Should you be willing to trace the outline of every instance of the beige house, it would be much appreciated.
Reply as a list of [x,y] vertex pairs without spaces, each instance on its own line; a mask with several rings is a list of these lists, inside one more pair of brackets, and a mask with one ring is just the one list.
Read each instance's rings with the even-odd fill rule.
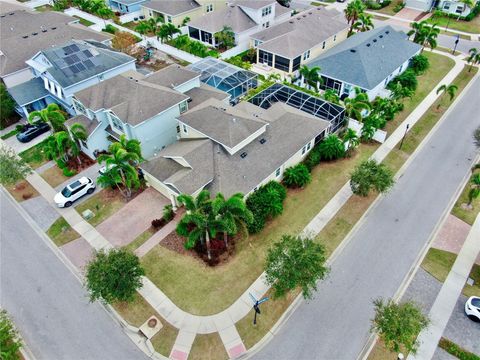
[[196,19],[208,13],[225,8],[226,6],[226,0],[217,0],[150,0],[142,4],[142,10],[145,18],[158,17],[163,18],[166,23],[171,23],[177,26],[181,26],[184,21],[187,17],[191,20]]
[[272,180],[281,181],[285,169],[302,161],[315,144],[329,132],[330,123],[310,115],[280,102],[276,103],[266,110],[244,101],[233,108],[218,100],[211,99],[206,101],[178,117],[178,141],[162,150],[153,158],[141,165],[148,184],[170,199],[173,205],[177,206],[176,197],[184,192],[194,196],[204,189],[208,189],[214,194],[219,192],[227,196],[240,192],[246,195],[256,190],[260,186]]
[[255,71],[266,74],[274,72],[283,76],[295,73],[300,67],[347,38],[349,27],[343,14],[333,9],[328,10],[323,7],[316,7],[304,11],[284,21],[264,30],[251,35],[251,46],[257,49],[257,64],[253,66]]

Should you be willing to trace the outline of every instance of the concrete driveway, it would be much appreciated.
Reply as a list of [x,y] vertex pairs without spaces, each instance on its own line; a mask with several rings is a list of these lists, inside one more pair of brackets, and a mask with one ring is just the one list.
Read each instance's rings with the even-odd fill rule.
[[161,217],[164,206],[170,203],[170,201],[153,188],[148,188],[135,198],[131,200],[115,214],[97,226],[97,230],[113,245],[119,247],[124,246],[130,243],[139,235],[150,227],[152,219],[157,219]]
[[42,134],[34,139],[27,143],[23,143],[19,142],[15,136],[9,138],[5,140],[4,140],[7,145],[14,149],[14,151],[18,154],[36,145],[51,135],[51,134],[50,130],[49,132]]

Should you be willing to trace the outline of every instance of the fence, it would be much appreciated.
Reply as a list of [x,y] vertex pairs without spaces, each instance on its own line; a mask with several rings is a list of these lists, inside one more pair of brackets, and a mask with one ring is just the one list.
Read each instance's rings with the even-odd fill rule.
[[[380,143],[384,143],[386,139],[387,134],[388,133],[382,130],[378,129],[377,129],[372,139]],[[348,127],[356,131],[358,133],[357,134],[361,135],[363,124],[354,119],[350,119],[349,122]]]
[[226,59],[237,55],[249,49],[249,44],[250,43],[246,42],[242,44],[240,44],[220,54],[220,58],[222,59]]
[[123,24],[132,21],[136,21],[141,20],[140,16],[144,17],[143,16],[143,14],[141,10],[138,10],[133,12],[124,14],[119,17],[119,21]]

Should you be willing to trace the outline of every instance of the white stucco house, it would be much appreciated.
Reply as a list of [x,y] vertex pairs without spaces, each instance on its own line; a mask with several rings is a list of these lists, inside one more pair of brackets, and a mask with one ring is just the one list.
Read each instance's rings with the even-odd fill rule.
[[[460,1],[454,0],[405,0],[405,7],[417,10],[424,12],[428,12],[432,11],[436,8],[448,14],[456,15],[462,17],[468,16],[473,9]],[[478,4],[478,0],[473,1],[474,6]]]

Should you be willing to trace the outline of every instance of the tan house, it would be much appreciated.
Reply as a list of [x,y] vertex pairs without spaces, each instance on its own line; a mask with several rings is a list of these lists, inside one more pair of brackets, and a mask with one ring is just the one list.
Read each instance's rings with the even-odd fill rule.
[[253,66],[255,71],[262,73],[276,72],[282,75],[291,74],[297,71],[300,67],[347,38],[349,27],[343,14],[333,9],[328,10],[323,7],[316,7],[304,11],[284,21],[264,30],[251,35],[251,46],[257,48],[257,64]]
[[145,18],[158,17],[163,18],[166,23],[171,23],[177,26],[181,26],[187,17],[191,20],[196,19],[208,13],[225,8],[226,6],[226,0],[216,0],[150,0],[142,4],[142,10]]

